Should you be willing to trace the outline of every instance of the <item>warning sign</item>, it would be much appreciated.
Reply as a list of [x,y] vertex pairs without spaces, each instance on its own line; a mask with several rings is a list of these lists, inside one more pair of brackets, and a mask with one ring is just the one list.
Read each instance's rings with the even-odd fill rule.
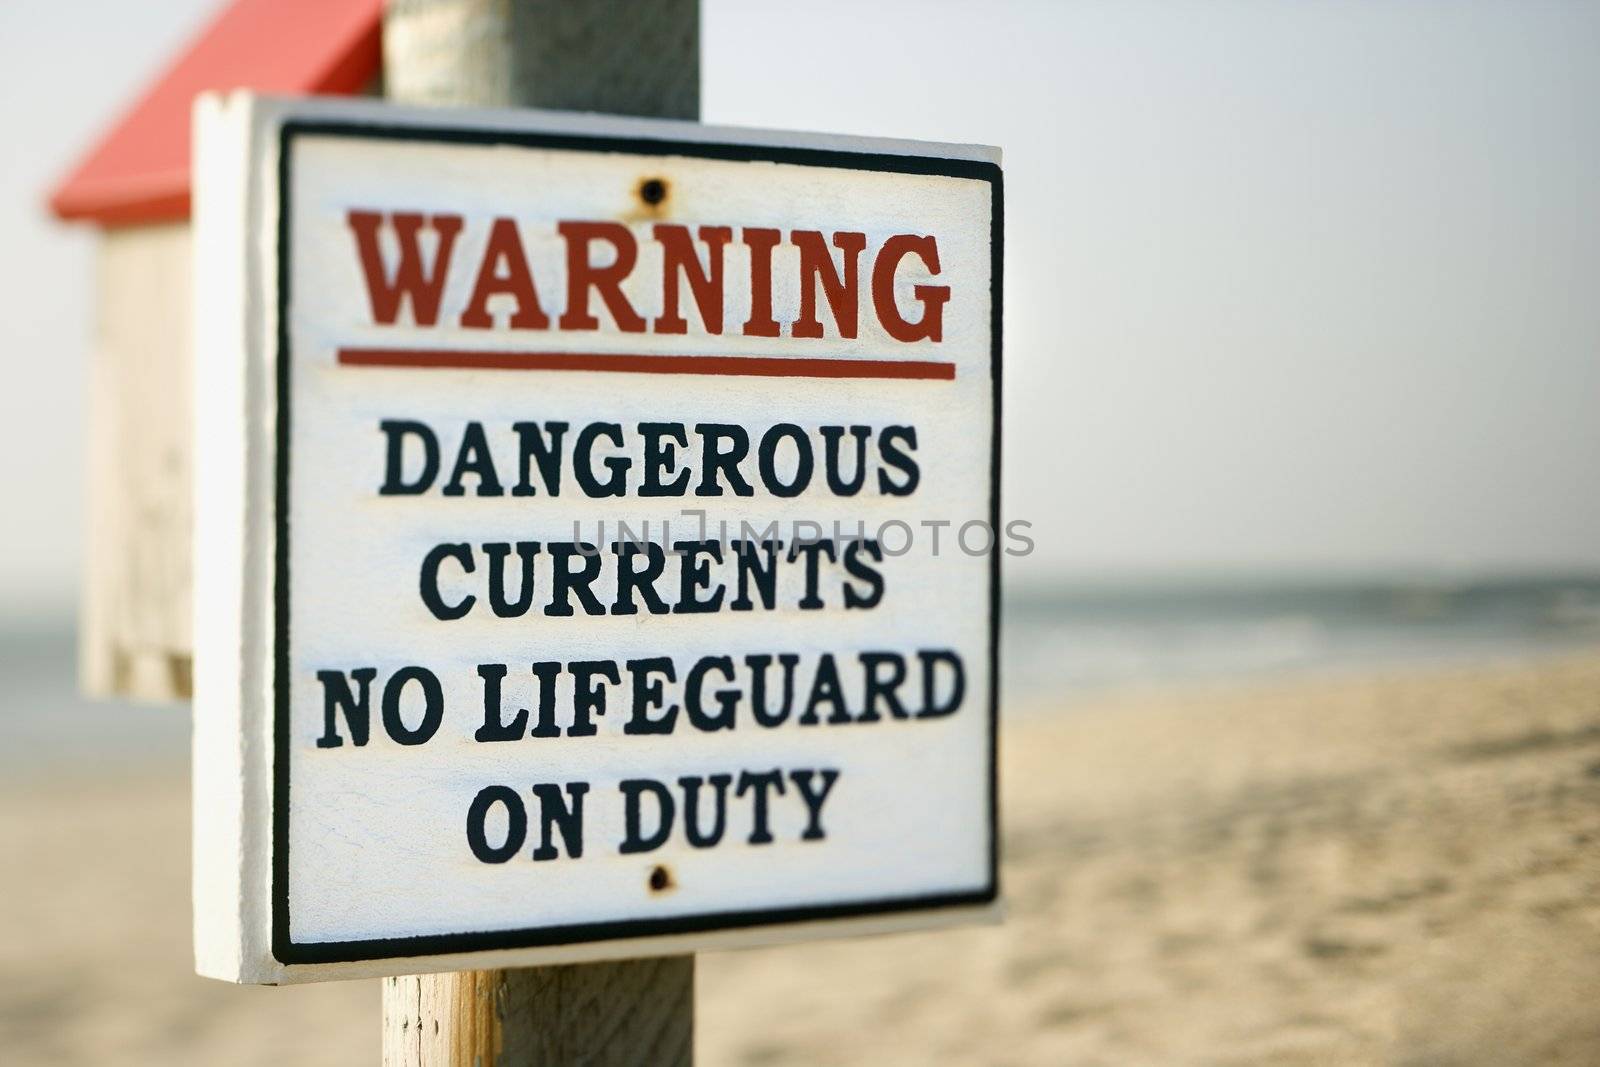
[[237,981],[285,981],[637,955],[948,922],[986,913],[996,894],[995,655],[998,561],[1006,539],[997,511],[1001,178],[993,149],[718,129],[690,124],[512,113],[416,111],[363,102],[281,102],[238,95],[201,101],[196,176],[198,538],[195,822],[197,955],[201,972]]

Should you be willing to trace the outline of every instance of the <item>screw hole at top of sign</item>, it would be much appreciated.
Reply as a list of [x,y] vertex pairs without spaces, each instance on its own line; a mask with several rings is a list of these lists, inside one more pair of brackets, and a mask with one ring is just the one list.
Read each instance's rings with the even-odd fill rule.
[[638,187],[637,193],[641,201],[648,206],[655,207],[663,203],[668,196],[669,188],[665,179],[657,177],[650,177],[641,181]]
[[673,887],[673,880],[670,870],[662,865],[657,865],[651,870],[648,880],[650,891],[658,893]]

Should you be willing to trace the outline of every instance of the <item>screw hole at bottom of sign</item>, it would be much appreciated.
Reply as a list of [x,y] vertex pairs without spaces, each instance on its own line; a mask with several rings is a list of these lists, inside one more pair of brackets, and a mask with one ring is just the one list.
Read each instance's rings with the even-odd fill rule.
[[660,893],[672,888],[674,884],[671,872],[666,866],[657,865],[650,872],[648,879],[648,886],[653,893]]

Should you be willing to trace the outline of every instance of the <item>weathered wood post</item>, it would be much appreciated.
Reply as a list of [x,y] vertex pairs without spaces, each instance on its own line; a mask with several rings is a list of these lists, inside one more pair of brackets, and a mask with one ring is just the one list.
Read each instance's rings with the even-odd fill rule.
[[[687,119],[699,118],[699,0],[388,0],[383,32],[385,95],[399,102],[441,105],[533,107]],[[386,1067],[483,1067],[534,1064],[686,1064],[692,1060],[694,958],[680,957],[545,968],[394,977],[383,980],[383,1059]]]

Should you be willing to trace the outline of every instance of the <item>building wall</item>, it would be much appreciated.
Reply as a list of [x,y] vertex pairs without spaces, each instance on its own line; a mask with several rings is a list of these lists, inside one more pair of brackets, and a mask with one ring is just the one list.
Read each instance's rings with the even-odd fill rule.
[[190,231],[187,223],[119,227],[103,231],[98,257],[98,320],[90,383],[85,591],[80,650],[81,681],[88,694],[151,700],[186,698],[190,690],[191,348],[190,327]]

